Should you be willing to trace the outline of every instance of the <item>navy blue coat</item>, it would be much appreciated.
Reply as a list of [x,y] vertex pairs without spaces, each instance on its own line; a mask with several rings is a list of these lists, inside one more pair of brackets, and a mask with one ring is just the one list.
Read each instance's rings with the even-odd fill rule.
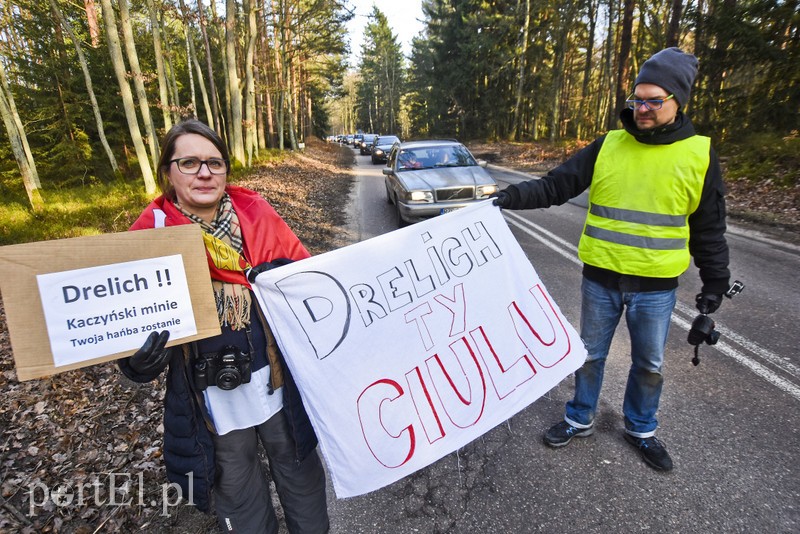
[[[185,499],[191,498],[191,503],[204,512],[209,512],[215,472],[214,451],[212,435],[215,431],[201,391],[196,390],[192,376],[192,363],[198,353],[209,352],[225,345],[235,345],[244,351],[248,351],[247,338],[243,331],[234,331],[224,326],[220,336],[175,347],[168,369],[164,405],[164,457],[168,479],[181,487]],[[297,462],[304,460],[317,446],[317,438],[304,407],[297,387],[279,351],[278,352],[283,372],[283,411],[295,442]],[[266,336],[257,302],[254,298],[251,324],[253,348],[259,355],[253,363],[266,361]],[[143,383],[155,379],[159,375],[143,375],[130,368],[129,357],[118,361],[119,368],[131,380]]]

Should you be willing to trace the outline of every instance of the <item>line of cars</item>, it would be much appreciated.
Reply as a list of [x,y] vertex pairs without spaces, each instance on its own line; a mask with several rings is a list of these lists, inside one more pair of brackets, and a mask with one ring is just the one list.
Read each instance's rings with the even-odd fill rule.
[[344,134],[336,136],[331,140],[357,148],[361,155],[369,155],[373,164],[385,163],[389,153],[393,145],[400,142],[399,136],[391,135],[382,135],[371,133],[359,133],[355,134]]
[[[397,225],[401,227],[462,208],[472,203],[487,199],[499,189],[497,183],[486,170],[487,162],[476,160],[465,145],[453,139],[434,139],[402,142],[397,136],[385,135],[363,134],[362,141],[354,145],[362,155],[370,155],[373,164],[385,162],[386,166],[383,170],[387,201],[394,206]],[[364,140],[368,137],[370,144]]]

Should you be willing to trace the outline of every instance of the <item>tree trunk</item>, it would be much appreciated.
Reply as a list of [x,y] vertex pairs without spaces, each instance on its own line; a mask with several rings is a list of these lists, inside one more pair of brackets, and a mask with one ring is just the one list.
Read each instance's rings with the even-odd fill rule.
[[[292,71],[292,67],[287,60],[289,56],[287,48],[290,41],[289,28],[285,28],[286,35],[282,44],[283,50],[283,65],[285,74],[286,114],[288,118],[288,131],[290,144],[290,148],[294,151],[298,151],[296,132],[295,109],[294,103],[295,95],[295,88],[293,82]],[[288,15],[285,20],[288,27]]]
[[[264,120],[264,93],[268,94],[266,90],[261,93],[256,93],[256,123],[258,142],[258,149],[262,150],[267,148],[266,141],[266,136]],[[261,76],[261,69],[257,63],[254,67],[254,74],[256,87],[263,87]]]
[[577,136],[581,137],[586,130],[590,127],[592,120],[589,114],[591,103],[589,92],[593,62],[594,48],[594,37],[597,21],[598,6],[594,0],[588,0],[587,5],[589,24],[587,36],[586,49],[582,86],[581,91],[580,119]]
[[168,85],[168,89],[170,93],[170,100],[172,101],[171,112],[173,116],[176,120],[180,120],[180,116],[182,115],[181,106],[173,60],[173,53],[168,40],[163,43],[164,47],[165,68],[167,76]]
[[604,124],[607,131],[614,127],[615,121],[613,110],[615,92],[613,82],[613,58],[615,47],[615,25],[618,13],[617,10],[617,0],[608,0],[608,17],[609,21],[607,29],[605,52],[604,51],[605,59],[603,74],[603,89],[598,104],[598,112],[602,111],[603,120],[599,120],[599,124]]
[[519,57],[519,65],[514,108],[513,113],[513,123],[510,137],[514,140],[519,141],[522,136],[522,102],[525,83],[525,75],[527,68],[527,55],[530,24],[530,15],[531,9],[530,0],[525,0],[525,13],[522,38],[521,49]]
[[202,0],[197,0],[197,6],[199,18],[199,23],[204,44],[209,83],[209,87],[213,118],[213,122],[209,122],[209,126],[213,127],[218,134],[222,133],[219,117],[219,108],[217,98],[217,91],[214,79],[212,57],[209,38],[207,32],[205,12],[203,7]]
[[[154,51],[156,63],[160,102],[165,132],[172,128],[172,119],[165,68],[163,58],[161,38],[161,26],[155,4],[155,0],[147,0],[147,7],[149,12],[153,37]],[[161,0],[159,0],[159,6],[161,6]],[[184,0],[181,0],[182,5]]]
[[226,18],[225,22],[226,40],[226,59],[228,83],[230,94],[229,106],[231,115],[229,127],[231,134],[229,141],[232,155],[243,165],[247,165],[244,148],[242,128],[242,96],[236,61],[236,0],[226,0]]
[[[217,105],[220,112],[219,120],[221,129],[219,133],[225,140],[230,150],[231,147],[231,136],[227,126],[230,122],[230,105],[222,106],[221,96],[218,91],[216,95],[214,95],[217,100]],[[230,88],[227,74],[228,72],[227,68],[222,68],[224,80],[223,88],[225,92],[226,103],[230,103]],[[210,6],[212,23],[216,31],[219,25],[219,18],[216,11],[216,1],[210,1]],[[224,43],[221,38],[217,34],[217,41],[223,65],[227,65],[226,54],[226,48]]]
[[[291,68],[289,73],[290,79],[289,85],[291,89],[293,116],[293,125],[292,132],[295,137],[295,144],[303,141],[302,105],[300,98],[300,82],[297,61],[292,61]],[[299,149],[293,145],[293,150]],[[292,42],[291,40],[286,42]]]
[[291,0],[283,0],[282,3],[284,7],[282,32],[283,38],[281,44],[281,62],[283,67],[284,75],[283,88],[285,96],[284,98],[286,107],[285,113],[288,120],[288,131],[290,144],[290,148],[295,151],[298,150],[296,134],[295,108],[294,104],[295,92],[292,75],[293,63],[291,60],[291,52],[289,48],[292,42],[291,20]]
[[274,116],[275,116],[275,108],[272,101],[271,91],[266,91],[265,96],[266,106],[268,145],[270,148],[274,148],[276,144],[276,132]]
[[256,11],[254,5],[254,0],[244,0],[244,10],[248,20],[247,41],[245,57],[245,148],[248,167],[252,165],[253,156],[257,149],[256,115],[255,94],[254,60],[257,36]]
[[199,62],[193,40],[191,37],[190,24],[191,17],[185,4],[184,0],[180,0],[180,4],[184,23],[186,29],[189,48],[190,60],[194,66],[197,77],[206,114],[207,124],[214,129],[214,113],[205,84],[202,69]]
[[141,112],[147,135],[147,141],[153,162],[157,162],[159,158],[158,138],[155,131],[155,126],[150,111],[142,74],[134,41],[128,5],[128,0],[118,0],[120,11],[120,21],[122,29],[126,52],[130,65],[140,111]]
[[682,5],[682,0],[673,0],[671,16],[666,38],[666,47],[675,47],[679,46],[680,36],[680,23],[682,15],[683,6]]
[[51,7],[59,22],[74,44],[79,61],[83,74],[89,98],[91,103],[99,138],[108,158],[113,171],[117,175],[120,171],[116,159],[106,137],[104,127],[103,121],[98,103],[93,89],[93,85],[88,66],[80,42],[76,37],[69,22],[64,18],[63,14],[57,4],[56,0],[49,0]]
[[632,28],[634,5],[634,0],[624,0],[623,16],[620,42],[616,89],[615,110],[617,116],[623,108],[627,94],[630,72],[630,55]]
[[276,119],[278,146],[279,150],[283,150],[285,145],[284,134],[284,115],[286,104],[285,73],[282,58],[286,53],[283,46],[284,32],[282,25],[283,15],[283,0],[277,0],[272,0],[274,25],[274,34],[275,76],[278,87],[278,105],[276,109]]
[[94,0],[84,0],[84,7],[87,18],[87,23],[89,30],[92,47],[95,48],[99,45],[99,28],[96,8]]
[[33,185],[37,188],[41,188],[40,180],[36,168],[34,159],[25,132],[24,126],[19,116],[13,95],[1,61],[0,62],[0,90],[5,91],[6,99],[6,104],[9,109],[11,117],[18,132],[20,132],[20,140],[22,144],[23,152],[26,158],[29,167],[35,170],[31,175],[33,181]]
[[187,62],[187,72],[189,77],[191,108],[192,117],[196,119],[198,116],[198,109],[196,95],[194,76],[192,69],[192,58],[193,56],[190,49],[190,40],[188,27],[184,25],[184,33],[185,47]]
[[587,4],[589,23],[587,38],[585,60],[581,95],[583,99],[587,99],[589,92],[589,85],[591,77],[594,39],[594,35],[597,23],[597,13],[598,9],[593,0],[588,0]]
[[24,185],[32,208],[34,212],[40,211],[45,206],[41,194],[38,173],[33,160],[26,152],[27,140],[25,131],[17,126],[22,124],[14,106],[12,109],[13,96],[6,81],[3,65],[0,60],[0,111],[13,153],[19,167]]
[[304,134],[304,142],[310,136],[314,135],[313,128],[313,104],[311,96],[306,92],[305,95],[305,102],[306,112],[305,116],[306,124],[306,131]]
[[214,123],[213,110],[209,97],[208,91],[205,85],[202,68],[197,57],[193,46],[190,39],[190,50],[192,54],[192,61],[194,65],[203,101],[204,108],[206,112],[206,123],[212,128]]
[[574,0],[568,0],[561,15],[559,25],[558,34],[555,52],[555,59],[553,65],[553,82],[554,92],[553,96],[550,128],[550,140],[554,140],[560,137],[561,107],[561,101],[564,88],[564,68],[566,56],[566,52],[570,26],[573,16],[573,12]]
[[[265,89],[263,93],[266,119],[265,145],[272,149],[275,145],[275,133],[272,97],[271,74],[274,73],[274,68],[270,68],[270,63],[271,59],[270,52],[270,46],[268,33],[264,30],[264,34],[261,53],[262,57],[262,63],[264,66],[263,77]],[[263,16],[262,27],[267,29],[267,21],[266,8],[262,12]]]
[[109,51],[115,74],[118,82],[123,103],[123,107],[131,136],[142,173],[145,186],[145,190],[148,195],[152,195],[157,190],[151,166],[148,159],[148,154],[143,142],[136,115],[135,106],[132,93],[126,77],[126,71],[115,18],[110,0],[101,0],[103,18],[105,22]]

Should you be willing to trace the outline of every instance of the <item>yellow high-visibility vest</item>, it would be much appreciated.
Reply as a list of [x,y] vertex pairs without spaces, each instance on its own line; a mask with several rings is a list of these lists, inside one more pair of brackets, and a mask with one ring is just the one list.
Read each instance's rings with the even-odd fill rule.
[[688,218],[698,207],[710,158],[710,138],[697,135],[668,145],[650,145],[639,142],[625,130],[615,130],[607,134],[597,158],[589,195],[589,209],[579,245],[579,257],[584,263],[624,274],[660,278],[677,277],[688,268],[690,261],[688,246],[689,234]]

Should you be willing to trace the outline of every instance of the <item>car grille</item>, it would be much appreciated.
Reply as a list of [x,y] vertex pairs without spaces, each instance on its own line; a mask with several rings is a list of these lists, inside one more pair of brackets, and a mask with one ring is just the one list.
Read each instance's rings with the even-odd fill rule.
[[447,188],[437,189],[436,192],[436,197],[438,202],[455,201],[474,199],[474,187],[470,186],[466,186],[464,187]]

